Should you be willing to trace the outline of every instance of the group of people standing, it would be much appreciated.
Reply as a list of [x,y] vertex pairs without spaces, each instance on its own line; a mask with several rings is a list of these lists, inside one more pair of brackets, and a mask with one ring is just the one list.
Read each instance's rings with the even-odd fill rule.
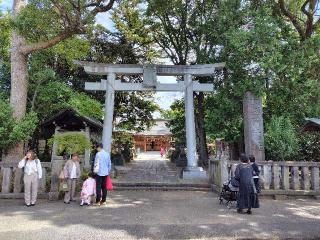
[[[92,171],[88,174],[88,178],[84,181],[80,195],[81,202],[80,205],[91,205],[91,197],[96,197],[94,206],[106,205],[107,191],[107,179],[111,170],[111,161],[110,154],[104,150],[102,144],[97,144],[96,147],[97,153],[93,162]],[[42,177],[42,168],[41,163],[34,151],[30,150],[22,160],[18,163],[18,167],[23,168],[24,178],[24,193],[25,205],[28,207],[35,206],[37,200],[38,182]],[[67,188],[65,192],[64,199],[65,204],[75,201],[76,186],[77,182],[81,175],[81,172],[78,154],[73,153],[70,160],[67,160],[59,177],[67,184]]]

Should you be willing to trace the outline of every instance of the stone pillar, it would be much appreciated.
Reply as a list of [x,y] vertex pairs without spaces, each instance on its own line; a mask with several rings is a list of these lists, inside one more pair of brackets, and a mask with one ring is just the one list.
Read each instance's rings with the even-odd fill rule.
[[320,187],[319,189],[319,168],[318,166],[314,166],[313,168],[312,166],[311,173],[311,184],[312,190],[317,191],[319,191]]
[[185,88],[186,88],[185,93],[185,115],[186,133],[187,155],[187,161],[188,167],[197,167],[196,150],[196,138],[195,127],[194,106],[193,92],[192,85],[192,76],[188,74],[184,76]]
[[283,165],[281,168],[282,185],[282,188],[285,190],[289,190],[290,188],[289,176],[290,174],[289,170],[289,166],[287,166]]
[[[60,181],[59,179],[59,175],[63,167],[64,163],[63,157],[59,157],[56,155],[57,147],[57,143],[55,142],[54,141],[52,149],[51,164],[51,182],[49,196],[49,200],[58,200],[59,194],[59,185]],[[56,126],[55,131],[55,135],[58,134],[60,127],[58,126]]]
[[310,184],[311,186],[310,182],[309,171],[309,167],[305,166],[303,167],[302,168],[302,173],[301,171],[302,181],[302,186],[303,190],[310,190]]
[[269,190],[270,189],[271,181],[271,176],[272,178],[271,171],[271,165],[267,164],[264,164],[263,167],[263,172],[264,182],[263,186],[265,190]]
[[[83,165],[84,169],[89,170],[91,169],[90,160],[91,153],[91,149],[85,149],[84,161]],[[86,126],[85,129],[85,134],[86,138],[90,141],[90,130],[89,126]]]
[[246,92],[243,103],[244,125],[244,132],[245,148],[246,154],[250,155],[254,155],[257,161],[264,161],[265,159],[264,143],[263,118],[262,102],[261,98],[257,98],[250,92]]
[[291,185],[293,190],[299,190],[299,184],[300,186],[299,179],[299,167],[295,166],[293,166],[291,170]]
[[113,127],[113,123],[114,103],[114,99],[115,89],[114,91],[115,79],[116,75],[113,73],[108,73],[108,77],[107,81],[102,79],[102,83],[107,85],[106,86],[105,105],[105,113],[104,118],[103,131],[102,142],[104,146],[104,148],[107,152],[111,152],[112,135]]
[[10,167],[3,167],[5,168],[1,168],[2,178],[2,186],[1,193],[8,193],[10,192],[11,182],[12,175],[12,171]]
[[280,189],[280,169],[279,165],[275,163],[276,164],[273,164],[272,169],[273,175],[272,173],[273,177],[273,188],[276,190]]
[[193,75],[187,74],[184,76],[185,92],[185,122],[186,132],[187,154],[187,166],[183,172],[183,179],[207,179],[206,173],[203,169],[198,167],[197,159],[196,146],[195,120],[194,113],[193,87],[192,76]]

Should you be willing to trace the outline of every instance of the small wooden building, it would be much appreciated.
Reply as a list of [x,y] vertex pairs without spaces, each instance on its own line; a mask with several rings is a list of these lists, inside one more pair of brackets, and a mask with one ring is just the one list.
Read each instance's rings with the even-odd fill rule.
[[[39,152],[43,151],[44,146],[47,146],[47,141],[55,134],[59,134],[69,132],[81,132],[89,139],[94,143],[96,142],[100,142],[102,133],[103,126],[101,122],[96,119],[83,115],[73,109],[64,109],[59,112],[48,119],[41,124],[41,137],[43,140],[39,141]],[[80,156],[83,158],[84,162],[83,166],[86,168],[90,168],[90,155],[91,149],[87,149],[84,156]],[[51,161],[60,160],[61,156],[57,156],[52,150],[51,157]]]
[[134,145],[136,150],[139,151],[145,151],[143,152],[150,151],[160,151],[161,147],[166,148],[164,149],[169,149],[172,143],[172,134],[167,126],[168,120],[162,119],[156,119],[154,125],[148,130],[141,132],[140,132],[133,134],[134,138]]

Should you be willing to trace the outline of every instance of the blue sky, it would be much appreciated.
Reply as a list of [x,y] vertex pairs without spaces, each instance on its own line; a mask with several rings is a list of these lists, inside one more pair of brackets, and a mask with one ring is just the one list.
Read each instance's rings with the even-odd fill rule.
[[14,1],[10,0],[0,0],[0,10],[2,11],[7,10],[12,8],[12,2]]

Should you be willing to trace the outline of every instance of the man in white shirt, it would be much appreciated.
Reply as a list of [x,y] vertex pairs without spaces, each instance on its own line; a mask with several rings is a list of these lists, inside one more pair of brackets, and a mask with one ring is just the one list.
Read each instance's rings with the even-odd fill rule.
[[75,201],[75,192],[77,179],[80,177],[80,167],[78,154],[72,154],[72,159],[67,161],[65,165],[63,170],[65,179],[67,182],[68,186],[68,190],[69,191],[65,192],[64,203],[69,204],[71,200],[72,201]]

